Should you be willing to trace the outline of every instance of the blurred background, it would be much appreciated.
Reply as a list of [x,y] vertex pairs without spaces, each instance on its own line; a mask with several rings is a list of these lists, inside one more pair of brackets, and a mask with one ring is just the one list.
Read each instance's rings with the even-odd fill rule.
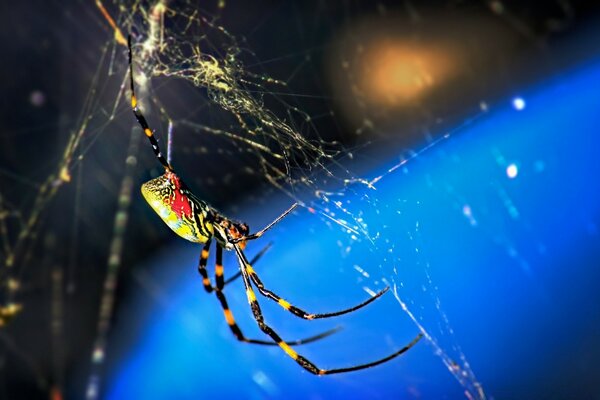
[[[0,398],[276,398],[599,398],[600,308],[599,184],[600,72],[600,5],[585,1],[344,1],[334,2],[234,1],[30,1],[0,5],[2,50],[0,156]],[[322,368],[346,367],[386,356],[422,332],[426,337],[403,356],[376,368],[318,379],[302,370],[277,348],[241,344],[230,334],[217,301],[204,293],[196,268],[201,246],[183,241],[162,223],[139,194],[140,184],[163,173],[128,106],[126,34],[132,32],[139,98],[165,152],[168,146],[174,167],[194,193],[231,217],[261,228],[297,200],[304,205],[246,250],[249,258],[271,245],[255,267],[267,286],[291,302],[312,312],[328,312],[353,305],[389,285],[393,290],[365,309],[333,320],[302,321],[261,299],[267,321],[286,339],[295,340],[341,325],[341,332],[297,350]],[[247,306],[242,282],[237,281],[225,289],[231,307],[246,336],[263,340]],[[236,272],[236,258],[226,253],[225,275]]]

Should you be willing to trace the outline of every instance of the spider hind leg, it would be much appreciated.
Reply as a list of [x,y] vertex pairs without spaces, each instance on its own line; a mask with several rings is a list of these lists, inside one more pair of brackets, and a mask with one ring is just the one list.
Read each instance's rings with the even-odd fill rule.
[[[216,286],[213,287],[207,273],[206,267],[211,243],[210,239],[203,247],[199,262],[198,271],[202,277],[205,290],[209,293],[214,291],[223,311],[227,323],[233,335],[241,342],[264,345],[277,345],[274,342],[247,338],[242,332],[235,320],[222,289],[228,281],[224,280],[222,259],[223,249],[221,245],[217,243],[215,262],[215,274]],[[341,329],[341,327],[337,327],[310,337],[289,342],[290,345],[298,345],[307,344],[322,339],[335,333]],[[269,248],[267,247],[254,258],[256,260]]]
[[242,251],[238,245],[234,245],[246,291],[248,301],[254,317],[260,329],[267,335],[291,358],[303,368],[309,372],[316,375],[328,375],[356,371],[380,365],[397,357],[404,353],[411,348],[424,336],[421,332],[407,345],[393,353],[383,358],[367,363],[348,367],[333,369],[321,369],[315,364],[292,349],[289,343],[283,340],[269,325],[265,323],[261,309],[251,285],[251,280],[246,268],[247,263],[246,258]]

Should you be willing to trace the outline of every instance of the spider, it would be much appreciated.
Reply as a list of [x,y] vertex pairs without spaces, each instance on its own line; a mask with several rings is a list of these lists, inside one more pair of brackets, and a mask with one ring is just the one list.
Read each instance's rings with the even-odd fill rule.
[[[131,107],[138,122],[151,144],[155,155],[165,170],[164,174],[143,184],[141,188],[142,195],[151,207],[174,232],[186,240],[203,245],[198,264],[198,271],[201,276],[204,289],[209,293],[215,293],[220,303],[227,323],[234,336],[242,342],[264,345],[277,345],[304,369],[315,375],[327,375],[361,370],[384,363],[404,353],[416,344],[422,337],[421,332],[404,347],[385,357],[368,363],[337,369],[323,369],[296,352],[291,346],[309,343],[330,335],[339,329],[333,329],[312,337],[294,341],[285,341],[265,322],[253,288],[253,284],[261,295],[276,302],[281,307],[296,316],[308,320],[312,320],[337,316],[355,311],[371,303],[389,290],[389,286],[356,306],[339,311],[327,313],[309,313],[293,305],[265,287],[252,265],[268,248],[263,249],[250,263],[243,251],[247,242],[257,239],[292,212],[299,204],[294,204],[264,228],[255,233],[251,233],[248,225],[228,218],[192,193],[177,174],[161,152],[158,142],[138,106],[134,85],[131,40],[129,36],[128,47],[131,99]],[[247,338],[236,323],[223,291],[225,285],[240,276],[242,277],[251,311],[261,331],[270,337],[271,341],[267,341]],[[239,265],[238,273],[225,281],[222,259],[223,249],[235,251]],[[206,267],[210,248],[213,238],[216,242],[215,286],[210,282]]]

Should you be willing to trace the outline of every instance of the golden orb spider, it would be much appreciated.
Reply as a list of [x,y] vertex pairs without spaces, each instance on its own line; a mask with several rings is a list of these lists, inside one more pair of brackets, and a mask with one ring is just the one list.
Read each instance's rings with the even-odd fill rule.
[[[309,343],[328,336],[338,330],[334,329],[312,337],[295,341],[285,341],[265,322],[252,285],[256,287],[261,295],[276,302],[281,307],[298,317],[308,320],[332,317],[352,312],[369,304],[388,291],[388,286],[367,300],[353,307],[336,312],[316,314],[307,312],[291,304],[265,287],[252,267],[252,263],[265,252],[264,248],[252,262],[248,261],[243,251],[247,242],[258,238],[293,211],[297,206],[297,202],[259,232],[251,234],[247,224],[234,221],[224,216],[192,193],[177,174],[161,152],[157,141],[145,118],[138,107],[134,86],[132,59],[131,36],[128,40],[131,99],[131,107],[136,118],[150,142],[157,158],[165,169],[165,174],[142,184],[141,191],[146,201],[167,225],[178,235],[191,242],[204,244],[199,261],[198,270],[202,278],[204,288],[208,293],[215,292],[223,310],[226,321],[235,337],[242,342],[266,345],[277,345],[303,368],[315,375],[326,375],[360,370],[384,363],[404,353],[418,342],[423,336],[420,332],[409,344],[386,357],[364,364],[339,369],[322,369],[295,351],[291,346]],[[262,332],[269,336],[273,341],[265,341],[246,338],[237,324],[230,310],[223,291],[225,284],[241,275],[253,316]],[[239,265],[239,272],[228,280],[224,280],[222,259],[223,249],[235,251]],[[215,287],[210,281],[206,268],[212,238],[216,239]]]

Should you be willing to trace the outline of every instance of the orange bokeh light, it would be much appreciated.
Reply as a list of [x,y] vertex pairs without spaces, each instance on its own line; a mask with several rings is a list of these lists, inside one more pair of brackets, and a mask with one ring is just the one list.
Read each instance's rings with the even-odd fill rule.
[[455,69],[453,58],[447,49],[440,48],[436,49],[413,46],[399,41],[381,41],[374,38],[362,53],[361,59],[358,64],[360,77],[359,82],[360,89],[370,103],[389,106],[402,105],[417,100],[438,84],[447,79]]

